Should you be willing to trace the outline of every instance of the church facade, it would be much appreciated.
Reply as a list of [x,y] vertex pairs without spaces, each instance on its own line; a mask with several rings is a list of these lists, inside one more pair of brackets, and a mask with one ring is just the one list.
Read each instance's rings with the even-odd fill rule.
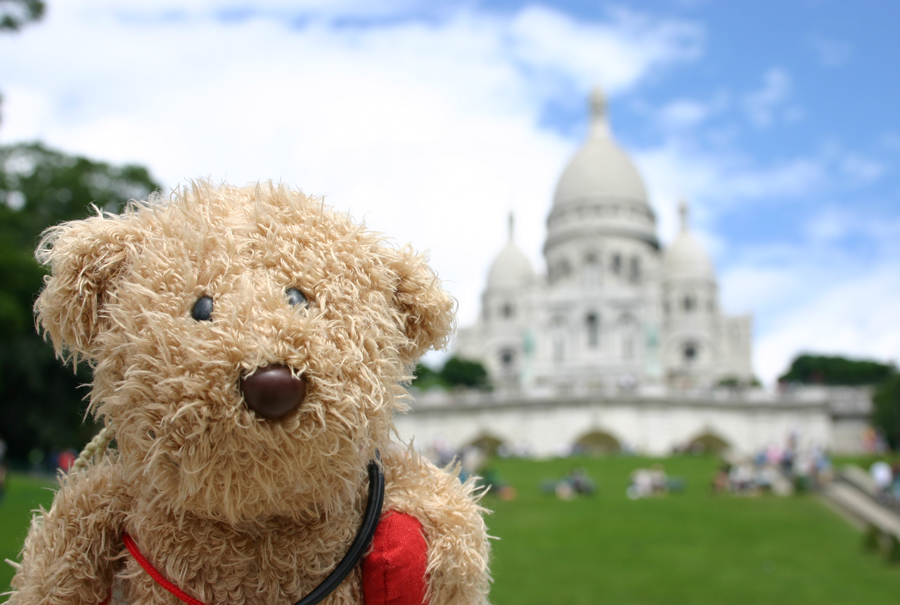
[[747,387],[753,382],[751,316],[728,317],[720,308],[717,278],[710,257],[690,229],[686,204],[681,204],[681,231],[669,247],[660,246],[656,222],[641,175],[611,135],[603,94],[595,92],[591,99],[591,121],[588,138],[561,175],[547,222],[547,235],[543,250],[547,271],[538,273],[515,243],[510,219],[509,240],[489,269],[479,320],[458,332],[456,355],[481,361],[490,372],[493,391],[415,391],[410,412],[393,418],[399,435],[425,451],[458,451],[489,443],[502,444],[513,452],[541,457],[570,452],[629,451],[657,455],[699,447],[748,454],[786,445],[801,452],[821,448],[843,453],[862,452],[872,400],[865,389],[800,388],[773,392]]
[[547,234],[543,249],[547,270],[539,274],[514,242],[511,216],[508,242],[490,267],[478,321],[458,332],[456,355],[484,363],[496,388],[519,390],[632,390],[642,387],[708,388],[723,382],[746,385],[754,381],[752,365],[752,317],[725,315],[720,308],[716,275],[709,256],[689,228],[687,205],[681,202],[681,231],[671,246],[662,248],[656,233],[656,218],[640,173],[612,136],[603,94],[596,90],[591,98],[591,120],[587,139],[560,176],[547,222]]

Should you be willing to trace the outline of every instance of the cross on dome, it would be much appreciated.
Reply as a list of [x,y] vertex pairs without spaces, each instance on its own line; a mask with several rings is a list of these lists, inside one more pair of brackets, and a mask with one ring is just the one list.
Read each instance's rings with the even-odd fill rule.
[[689,230],[689,204],[683,197],[679,202],[678,206],[678,210],[680,218],[680,228],[683,233]]
[[607,112],[607,101],[606,96],[602,89],[598,86],[592,90],[590,97],[590,111],[591,115],[590,122],[590,134],[610,137],[610,131]]
[[607,105],[606,96],[601,88],[598,86],[592,90],[590,99],[591,113],[594,118],[601,118],[605,119],[607,110]]

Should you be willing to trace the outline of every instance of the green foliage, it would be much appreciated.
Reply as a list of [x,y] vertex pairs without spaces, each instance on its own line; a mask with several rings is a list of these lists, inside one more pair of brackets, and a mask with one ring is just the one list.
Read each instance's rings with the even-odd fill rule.
[[889,377],[895,370],[893,366],[869,360],[855,360],[837,356],[824,356],[804,354],[796,357],[787,373],[779,377],[779,381],[840,386],[850,386],[873,385],[880,383]]
[[43,16],[45,9],[45,3],[41,0],[0,0],[0,31],[17,31],[27,24],[39,20]]
[[415,377],[411,385],[421,390],[433,388],[451,389],[456,388],[464,388],[485,389],[489,388],[489,384],[487,371],[480,362],[462,359],[454,356],[447,360],[441,369],[437,371],[423,364],[417,364],[415,372]]
[[36,143],[0,147],[0,436],[9,445],[11,457],[23,458],[32,447],[51,449],[81,446],[95,431],[93,425],[83,425],[85,405],[82,400],[87,391],[78,386],[90,382],[90,371],[82,366],[77,373],[63,367],[54,357],[52,348],[35,333],[32,306],[45,272],[34,259],[34,250],[44,229],[59,222],[83,218],[97,211],[91,205],[116,213],[129,198],[144,198],[159,187],[144,168],[136,166],[117,167],[52,150]]
[[433,388],[446,388],[447,386],[441,377],[439,372],[426,365],[420,363],[416,366],[414,379],[412,385],[421,390],[427,390]]
[[743,380],[734,376],[728,376],[722,378],[718,381],[717,386],[738,389],[736,388],[756,387],[761,386],[761,382],[755,376],[749,380]]
[[880,548],[881,534],[880,530],[875,525],[869,524],[866,528],[863,534],[862,545],[863,550],[867,552],[878,552]]
[[894,374],[878,386],[873,394],[873,408],[871,420],[873,425],[882,430],[889,444],[894,451],[900,450],[900,374]]
[[446,383],[452,387],[462,387],[480,389],[486,389],[489,385],[487,371],[480,362],[463,359],[455,356],[447,360],[440,372],[440,376]]
[[894,535],[886,536],[884,551],[884,556],[887,562],[894,564],[900,563],[900,540]]

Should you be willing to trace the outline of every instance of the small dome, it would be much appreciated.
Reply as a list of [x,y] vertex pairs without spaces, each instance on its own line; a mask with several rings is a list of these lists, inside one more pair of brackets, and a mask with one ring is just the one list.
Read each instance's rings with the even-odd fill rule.
[[679,207],[679,211],[681,215],[681,232],[672,245],[666,250],[664,258],[664,268],[667,279],[699,279],[715,281],[715,271],[710,258],[703,246],[691,232],[688,227],[688,208],[686,202],[682,201]]
[[494,261],[489,271],[487,285],[488,289],[501,288],[517,288],[531,284],[535,278],[535,273],[530,262],[523,252],[515,244],[513,238],[513,217],[510,213],[509,222],[509,241]]
[[559,179],[554,197],[554,206],[592,198],[613,198],[648,203],[648,198],[643,179],[629,157],[618,145],[613,138],[608,122],[605,98],[601,90],[596,89],[591,96],[591,124],[587,140],[570,162]]

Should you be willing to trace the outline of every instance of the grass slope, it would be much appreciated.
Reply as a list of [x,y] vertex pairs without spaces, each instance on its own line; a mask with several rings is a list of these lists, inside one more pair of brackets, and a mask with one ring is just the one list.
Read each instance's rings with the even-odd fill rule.
[[[685,493],[636,501],[629,501],[624,493],[632,470],[654,463],[637,457],[546,461],[499,460],[493,464],[505,481],[518,489],[518,499],[506,503],[488,495],[484,504],[496,512],[487,519],[491,534],[499,538],[494,544],[492,603],[496,605],[565,604],[721,604],[761,603],[798,604],[896,603],[900,594],[900,570],[861,550],[861,535],[814,496],[744,498],[709,494],[708,486],[718,462],[711,458],[675,458],[662,461],[668,474],[680,476],[688,482]],[[576,466],[585,467],[600,489],[595,495],[566,502],[540,492],[540,481],[562,476]]]
[[[11,472],[7,479],[6,492],[0,503],[0,594],[7,591],[15,570],[5,560],[18,561],[20,551],[32,517],[32,511],[41,506],[48,508],[53,500],[53,489],[58,485],[53,480],[45,478],[35,478]],[[6,601],[4,597],[0,601]]]

